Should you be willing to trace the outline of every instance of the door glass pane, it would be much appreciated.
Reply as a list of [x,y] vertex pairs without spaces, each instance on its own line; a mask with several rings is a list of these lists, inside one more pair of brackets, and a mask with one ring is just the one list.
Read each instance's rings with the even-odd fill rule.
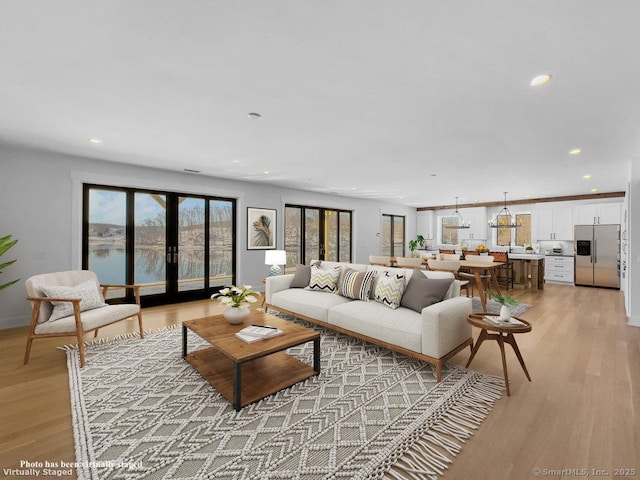
[[319,223],[320,213],[318,209],[305,209],[305,264],[310,265],[312,260],[320,259],[320,227]]
[[134,283],[141,285],[140,294],[145,295],[166,293],[166,220],[167,216],[166,207],[166,195],[142,193],[135,192],[134,203],[135,243],[134,250],[135,254]]
[[393,219],[394,224],[393,235],[393,251],[392,255],[397,256],[404,256],[404,217],[394,216]]
[[[96,273],[100,282],[104,284],[126,284],[126,196],[125,192],[95,189],[91,188],[89,192],[88,223],[88,269]],[[108,298],[115,298],[123,297],[125,293],[124,289],[118,290],[110,288]]]
[[200,198],[179,197],[178,216],[178,291],[184,291],[200,289],[204,289],[205,227],[205,200]]
[[302,243],[301,239],[302,233],[301,212],[301,208],[297,207],[285,207],[285,247],[287,262],[287,267],[293,267],[304,262],[301,257]]
[[338,216],[336,211],[328,210],[324,210],[324,238],[325,252],[324,259],[330,261],[338,261]]
[[339,217],[339,230],[340,228],[339,237],[339,261],[344,262],[351,262],[351,216],[350,212],[340,212]]
[[392,233],[392,217],[389,215],[382,215],[382,223],[381,246],[382,248],[381,255],[385,255],[390,256],[392,253],[392,243],[391,239]]
[[233,272],[233,240],[234,236],[233,227],[233,218],[234,210],[232,201],[214,200],[209,201],[210,215],[210,226],[209,230],[210,254],[209,258],[210,282],[210,287],[214,287],[223,286],[235,283]]

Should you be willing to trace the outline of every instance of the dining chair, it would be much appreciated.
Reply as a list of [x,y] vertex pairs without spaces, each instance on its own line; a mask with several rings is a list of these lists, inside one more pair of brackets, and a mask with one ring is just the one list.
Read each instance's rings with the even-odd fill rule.
[[434,271],[447,271],[453,273],[455,278],[461,282],[461,292],[463,288],[466,292],[466,296],[469,297],[469,288],[471,288],[471,296],[473,296],[473,286],[471,282],[467,279],[461,279],[459,275],[459,271],[461,266],[461,263],[459,259],[446,260],[430,259],[428,261],[428,266],[429,270]]
[[369,261],[371,265],[386,266],[384,267],[390,266],[391,262],[391,257],[389,256],[382,256],[370,255],[369,257]]
[[420,268],[422,265],[422,259],[418,257],[419,258],[409,257],[396,257],[396,266],[400,268]]
[[514,272],[513,263],[509,259],[508,252],[492,252],[489,254],[494,257],[494,261],[504,263],[504,265],[497,266],[495,269],[496,278],[500,286],[504,286],[507,291],[510,284],[512,290],[514,287],[515,276]]

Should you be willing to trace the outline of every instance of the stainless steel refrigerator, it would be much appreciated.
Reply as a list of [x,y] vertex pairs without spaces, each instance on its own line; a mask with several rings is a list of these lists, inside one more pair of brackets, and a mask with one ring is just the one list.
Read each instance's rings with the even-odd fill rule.
[[575,225],[574,230],[575,254],[575,284],[578,285],[620,288],[620,225],[616,224],[609,225]]

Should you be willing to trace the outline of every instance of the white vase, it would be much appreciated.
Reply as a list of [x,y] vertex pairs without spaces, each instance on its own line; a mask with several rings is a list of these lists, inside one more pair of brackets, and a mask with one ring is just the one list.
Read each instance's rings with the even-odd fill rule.
[[250,314],[249,308],[245,307],[230,307],[223,311],[223,315],[227,321],[231,324],[238,324],[242,323],[246,319],[247,319]]
[[511,318],[511,310],[510,306],[502,305],[500,311],[499,317],[498,318],[502,320],[506,320]]

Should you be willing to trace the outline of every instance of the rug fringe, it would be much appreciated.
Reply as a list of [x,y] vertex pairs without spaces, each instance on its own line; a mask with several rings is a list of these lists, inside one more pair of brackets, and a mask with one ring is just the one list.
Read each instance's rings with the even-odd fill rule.
[[464,395],[456,400],[460,403],[453,406],[435,423],[416,433],[418,438],[413,437],[407,440],[405,444],[406,449],[386,473],[386,476],[395,480],[411,480],[436,479],[441,476],[461,450],[464,443],[471,437],[490,412],[494,404],[502,395],[504,388],[504,381],[496,377],[479,377],[476,382],[464,389]]
[[[83,344],[86,347],[98,345],[109,344],[136,337],[140,338],[139,332],[131,332],[111,337],[107,337],[95,338],[91,340],[84,341]],[[181,325],[176,325],[174,324],[155,329],[150,329],[144,330],[144,335],[152,335],[167,331],[173,330],[181,327]],[[78,343],[74,344],[68,344],[56,347],[58,349],[65,351],[78,350]]]

